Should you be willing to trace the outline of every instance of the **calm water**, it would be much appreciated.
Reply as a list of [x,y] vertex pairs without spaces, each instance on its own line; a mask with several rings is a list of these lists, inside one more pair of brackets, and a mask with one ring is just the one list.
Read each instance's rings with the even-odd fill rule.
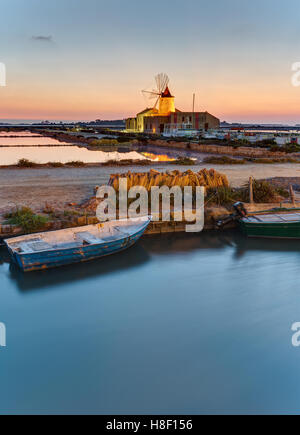
[[124,253],[94,262],[25,276],[9,264],[6,252],[1,250],[0,280],[0,321],[5,322],[7,329],[7,348],[0,348],[0,412],[19,413],[37,412],[86,413],[163,413],[298,412],[300,407],[300,348],[292,348],[290,328],[293,322],[300,321],[300,257],[299,242],[249,241],[238,235],[229,233],[213,235],[184,235],[144,238],[138,245]]
[[102,163],[112,160],[117,161],[126,159],[133,160],[142,160],[146,158],[142,155],[134,151],[126,153],[95,151],[91,151],[83,147],[73,146],[68,143],[64,143],[52,138],[43,137],[38,135],[34,135],[25,131],[16,133],[15,132],[9,133],[4,132],[0,133],[0,165],[16,165],[20,159],[26,159],[41,164],[45,164],[49,162],[54,162],[67,163],[71,161],[81,161],[85,163]]
[[6,147],[0,147],[0,165],[15,165],[21,159],[27,159],[36,163],[43,164],[50,162],[56,162],[67,163],[71,161],[81,161],[85,163],[103,163],[111,160],[116,161],[129,159],[130,160],[143,160],[147,158],[135,151],[124,153],[114,152],[92,151],[85,148],[69,145],[70,146],[33,147],[29,146],[23,147],[14,147],[10,146]]

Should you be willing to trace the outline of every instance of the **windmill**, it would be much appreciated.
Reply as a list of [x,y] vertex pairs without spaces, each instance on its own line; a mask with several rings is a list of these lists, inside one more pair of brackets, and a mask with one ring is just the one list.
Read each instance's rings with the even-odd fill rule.
[[155,79],[157,88],[152,90],[152,91],[147,90],[143,90],[142,92],[145,97],[149,100],[154,100],[155,98],[155,103],[153,107],[153,109],[157,109],[157,105],[159,101],[160,102],[162,98],[173,98],[169,90],[168,86],[169,82],[169,78],[167,74],[163,73],[159,73],[161,74],[156,75]]

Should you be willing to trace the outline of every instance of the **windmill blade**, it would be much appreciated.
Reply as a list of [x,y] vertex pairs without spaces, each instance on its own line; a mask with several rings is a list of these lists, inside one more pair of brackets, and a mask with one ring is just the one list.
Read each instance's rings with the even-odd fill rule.
[[160,99],[160,97],[159,95],[156,101],[154,106],[153,107],[155,110],[157,107],[158,103]]
[[157,87],[157,92],[160,93],[161,93],[161,86],[160,82],[161,78],[160,76],[162,75],[158,74],[159,75],[155,76],[155,79]]
[[168,75],[164,73],[160,73],[155,76],[156,86],[157,84],[157,89],[152,91],[148,90],[143,90],[142,93],[146,101],[147,100],[151,100],[156,99],[155,104],[152,108],[156,109],[162,95],[166,89],[169,83],[169,79]]
[[142,92],[144,96],[148,99],[153,99],[157,98],[157,96],[161,95],[155,91],[149,91],[143,90]]
[[169,80],[168,76],[165,74],[163,74],[162,79],[161,87],[162,85],[161,92],[163,93],[167,87]]
[[164,92],[167,87],[169,82],[169,78],[167,74],[163,73],[159,73],[155,78],[157,85],[158,91],[161,95]]

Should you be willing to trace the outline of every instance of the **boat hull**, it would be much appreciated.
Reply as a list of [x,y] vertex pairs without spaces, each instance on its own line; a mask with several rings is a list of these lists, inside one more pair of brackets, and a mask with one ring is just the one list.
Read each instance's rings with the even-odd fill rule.
[[136,233],[129,237],[125,237],[116,241],[110,243],[106,245],[102,244],[96,245],[91,245],[74,248],[33,253],[22,255],[12,251],[9,247],[10,253],[17,264],[24,272],[28,272],[48,269],[97,259],[123,251],[131,247],[138,241],[145,231],[148,225],[147,225]]
[[282,223],[247,223],[240,219],[240,227],[243,233],[249,237],[272,238],[298,239],[300,239],[300,222]]

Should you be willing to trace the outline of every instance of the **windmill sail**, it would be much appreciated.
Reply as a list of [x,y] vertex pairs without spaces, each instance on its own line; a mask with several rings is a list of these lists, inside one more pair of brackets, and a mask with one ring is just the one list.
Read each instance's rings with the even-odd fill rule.
[[156,101],[154,106],[153,107],[155,110],[161,98],[165,96],[164,94],[167,92],[167,94],[171,96],[170,92],[168,88],[169,81],[169,77],[165,73],[161,73],[157,75],[156,76],[155,78],[157,89],[151,91],[147,90],[143,90],[142,92],[144,96],[147,100],[151,100],[155,99]]

